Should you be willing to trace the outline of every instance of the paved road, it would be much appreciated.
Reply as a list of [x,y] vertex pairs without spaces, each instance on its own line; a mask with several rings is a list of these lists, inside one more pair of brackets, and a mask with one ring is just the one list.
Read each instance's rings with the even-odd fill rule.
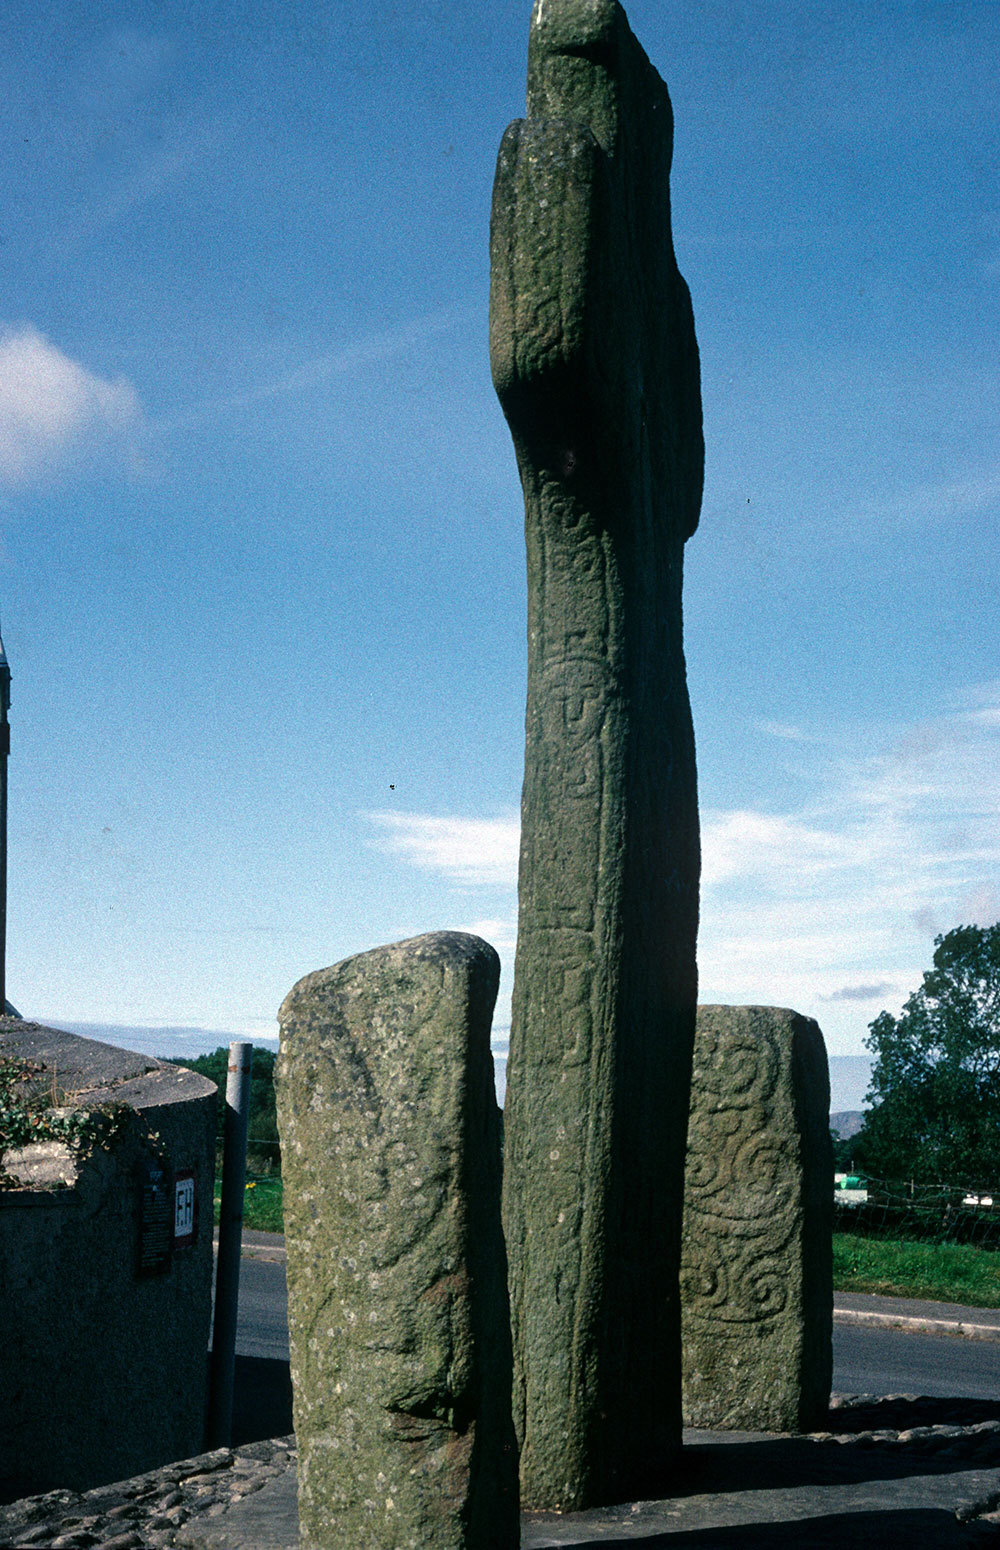
[[[834,1334],[834,1390],[849,1393],[911,1393],[945,1397],[1000,1399],[1000,1342],[836,1324]],[[237,1351],[243,1356],[288,1362],[287,1305],[284,1264],[246,1257],[241,1262],[240,1309]]]
[[966,1339],[961,1337],[834,1324],[834,1390],[842,1393],[902,1393],[955,1398],[1000,1399],[1000,1342]]
[[287,1298],[284,1262],[269,1262],[244,1256],[241,1262],[237,1343],[237,1352],[242,1355],[288,1361]]

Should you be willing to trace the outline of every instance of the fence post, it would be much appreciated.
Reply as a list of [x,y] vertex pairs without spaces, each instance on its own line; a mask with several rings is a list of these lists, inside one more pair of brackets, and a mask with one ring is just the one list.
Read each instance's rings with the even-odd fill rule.
[[252,1043],[234,1040],[230,1045],[226,1095],[219,1235],[209,1393],[208,1437],[209,1447],[230,1446],[231,1439],[242,1225],[244,1201],[252,1055]]

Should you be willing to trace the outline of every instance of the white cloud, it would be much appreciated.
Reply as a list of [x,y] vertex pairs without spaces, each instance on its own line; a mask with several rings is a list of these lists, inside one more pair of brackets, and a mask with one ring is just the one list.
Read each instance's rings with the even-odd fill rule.
[[380,830],[379,847],[400,855],[415,866],[441,873],[453,881],[471,885],[516,886],[519,837],[519,823],[516,817],[489,819],[470,819],[381,811],[363,815]]
[[509,916],[475,919],[457,929],[482,937],[492,945],[502,957],[506,954],[512,957],[516,944],[516,934],[517,930],[516,911]]
[[899,1007],[930,963],[931,937],[960,923],[991,924],[1000,914],[1000,725],[1000,684],[976,688],[952,713],[905,728],[883,728],[876,752],[853,752],[846,737],[813,754],[810,772],[814,796],[798,813],[777,817],[749,812],[703,813],[704,865],[699,970],[705,998],[724,1001],[776,1000],[817,1016],[834,1040],[860,1041],[869,1018],[842,993],[845,984],[879,985],[881,1006]]
[[814,827],[794,817],[774,816],[748,810],[721,813],[708,812],[702,814],[702,887],[711,886],[739,878],[759,877],[763,873],[785,870],[789,857],[794,856],[797,876],[814,875],[838,866],[844,859],[844,842],[839,835]]
[[[951,713],[916,725],[864,729],[865,750],[845,730],[811,746],[803,776],[811,783],[813,797],[796,812],[766,813],[747,808],[702,811],[702,874],[699,976],[703,1001],[789,1005],[819,1019],[833,1051],[858,1051],[871,1017],[884,1006],[897,1011],[929,965],[933,935],[963,923],[991,924],[1000,914],[1000,682],[972,689]],[[466,885],[516,888],[518,829],[517,818],[467,819],[384,812],[366,816],[380,828],[380,845],[410,863]],[[513,896],[509,913],[467,926],[496,945],[506,965],[513,962],[516,910]]]
[[126,379],[105,380],[64,354],[29,324],[0,332],[0,480],[15,485],[62,468],[69,459],[111,438],[119,438],[137,425],[142,415],[136,391]]

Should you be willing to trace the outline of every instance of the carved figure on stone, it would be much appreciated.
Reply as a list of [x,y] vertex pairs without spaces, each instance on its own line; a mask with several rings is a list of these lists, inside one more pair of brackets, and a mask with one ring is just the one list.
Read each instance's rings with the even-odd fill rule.
[[489,1035],[499,976],[498,955],[478,937],[442,931],[362,954],[301,979],[283,1003],[276,1085],[283,1163],[294,1419],[299,1451],[299,1515],[304,1546],[334,1550],[515,1550],[519,1540],[516,1444],[510,1415],[511,1359],[504,1248],[500,1222],[500,1139]]
[[825,1424],[832,1376],[832,1156],[829,1129],[829,1074],[825,1048],[818,1024],[790,1010],[764,1007],[702,1006],[698,1011],[691,1093],[681,1279],[685,1424],[698,1428],[746,1430],[812,1430]]
[[521,1447],[521,1497],[531,1507],[569,1509],[663,1494],[681,1430],[678,1274],[688,1084],[695,1015],[699,849],[694,748],[682,640],[681,591],[684,543],[698,524],[703,469],[699,368],[690,300],[671,246],[669,185],[673,119],[668,93],[615,0],[536,0],[529,34],[528,117],[509,126],[500,148],[492,207],[490,348],[494,382],[512,434],[525,501],[529,655],[517,950],[507,1097],[504,1196],[515,1356],[514,1414]]

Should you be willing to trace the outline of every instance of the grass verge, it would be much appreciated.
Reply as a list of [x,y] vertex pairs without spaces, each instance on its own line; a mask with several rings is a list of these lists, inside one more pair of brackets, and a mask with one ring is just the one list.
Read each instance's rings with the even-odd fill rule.
[[835,1233],[833,1240],[834,1288],[838,1290],[952,1302],[979,1307],[1000,1308],[1000,1253],[965,1244],[935,1243],[871,1238]]
[[[247,1229],[279,1233],[283,1231],[282,1182],[280,1176],[258,1178],[247,1182],[244,1195],[244,1207],[243,1224]],[[217,1178],[215,1184],[214,1216],[215,1224],[218,1225],[221,1190],[221,1181]]]
[[[840,1233],[833,1237],[833,1277],[835,1290],[900,1296],[992,1308],[1000,1307],[1000,1253],[963,1244],[940,1244],[901,1240],[885,1240]],[[244,1200],[244,1225],[251,1230],[283,1232],[282,1180],[276,1176],[248,1180]],[[218,1222],[220,1183],[215,1184],[215,1218]]]

